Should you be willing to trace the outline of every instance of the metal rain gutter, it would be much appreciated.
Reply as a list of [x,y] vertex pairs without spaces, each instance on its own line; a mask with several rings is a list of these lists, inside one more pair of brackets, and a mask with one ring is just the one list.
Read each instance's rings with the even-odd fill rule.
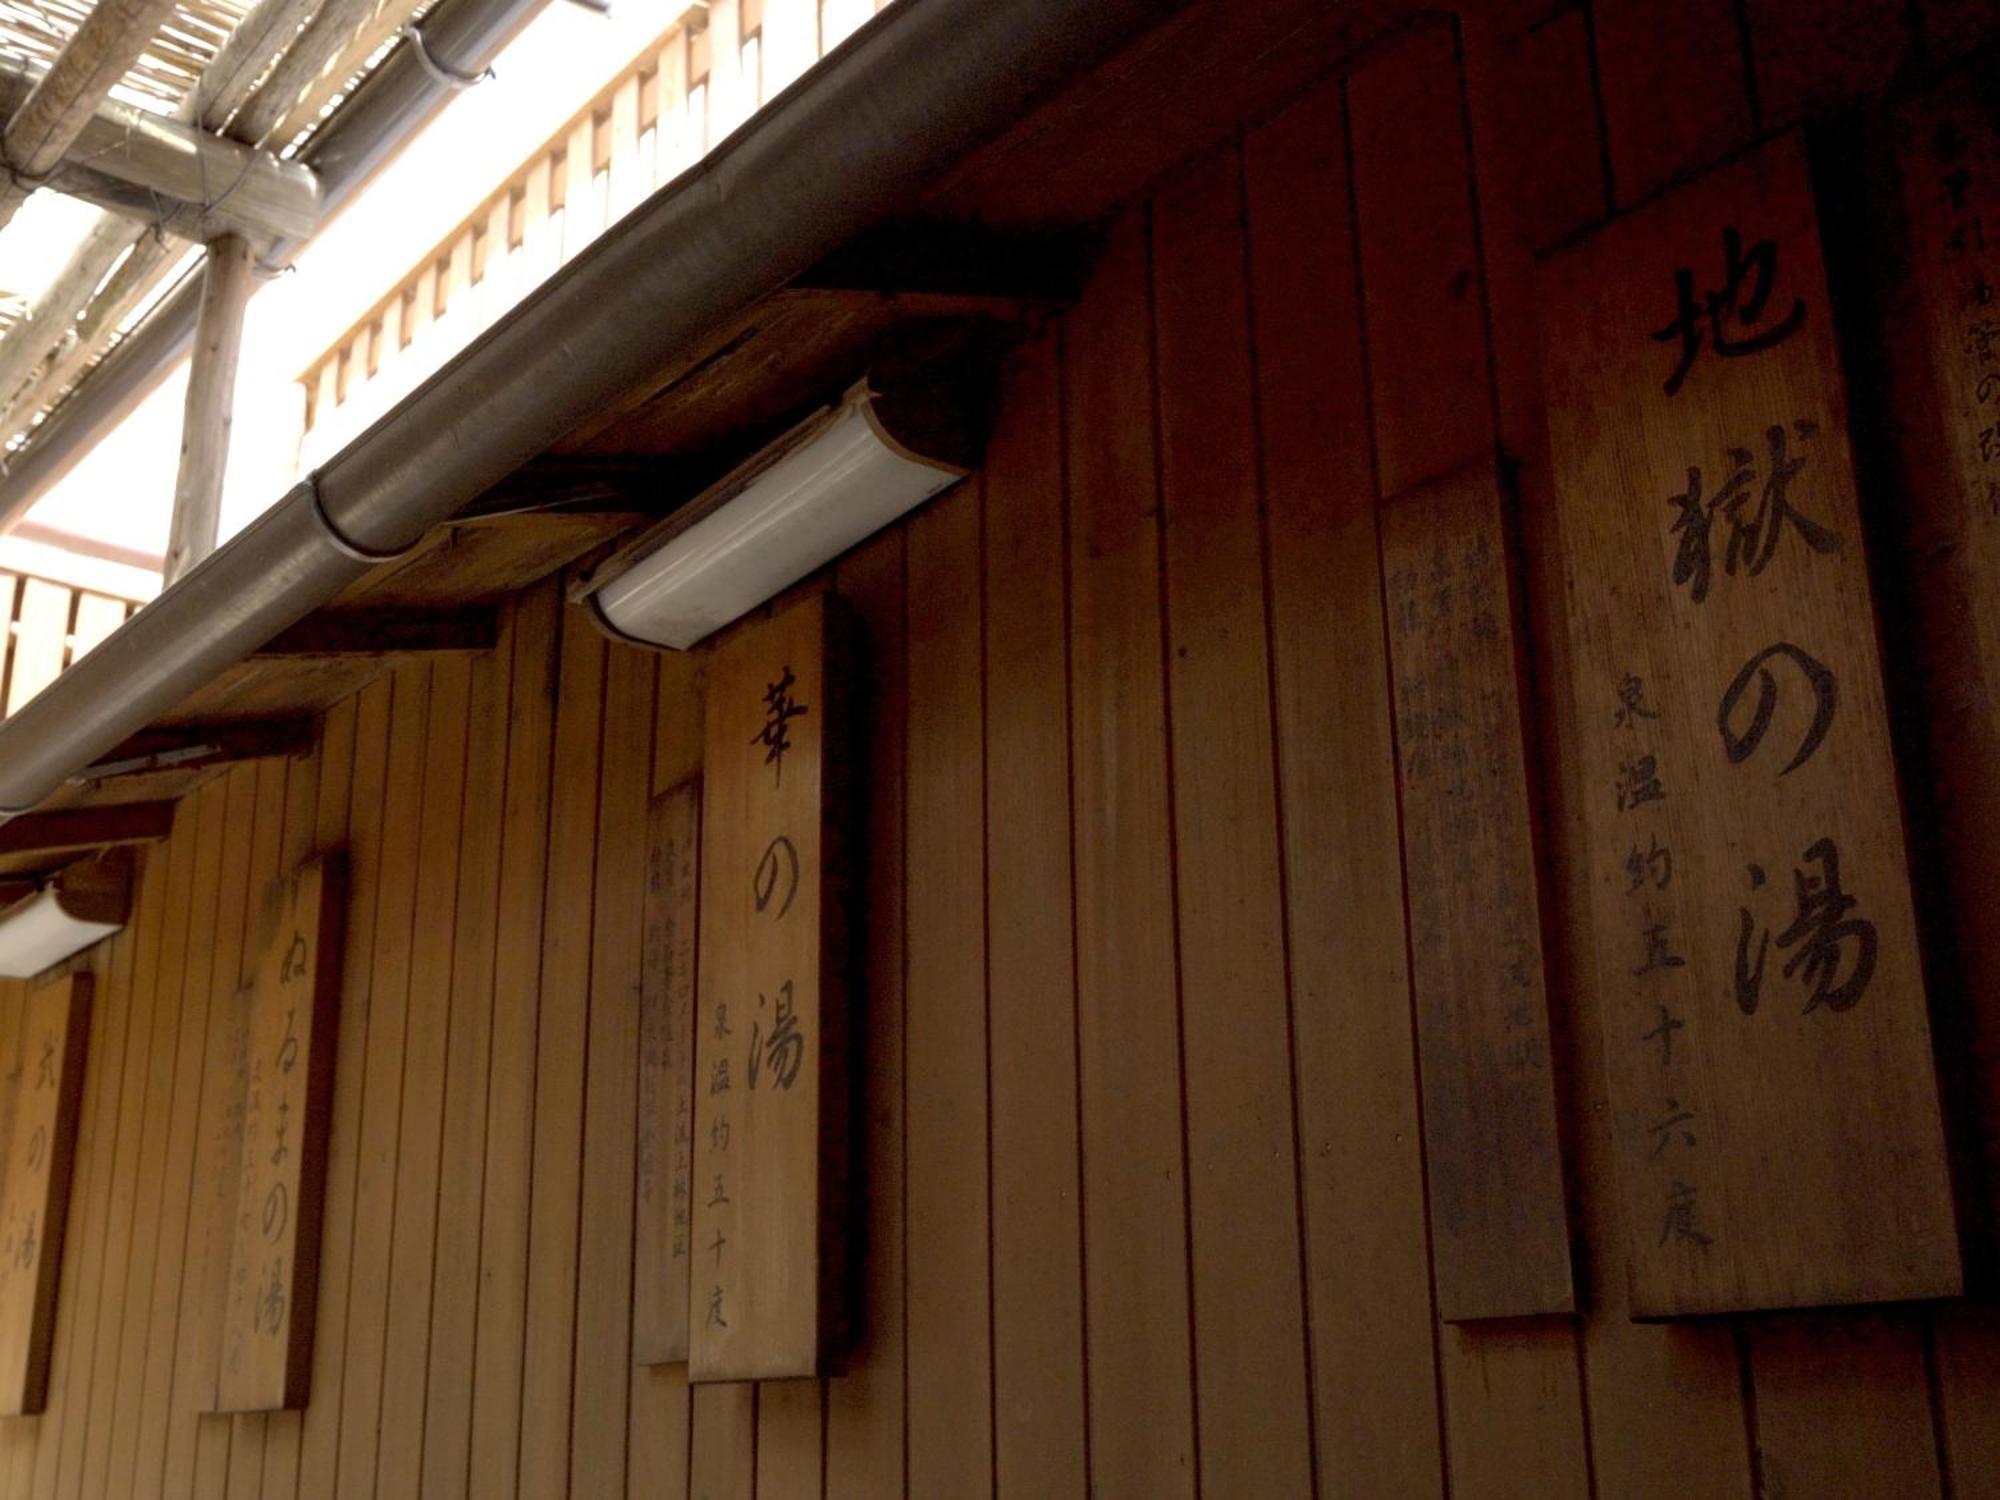
[[1171,15],[1184,0],[899,0],[694,168],[644,202],[370,429],[150,604],[0,726],[0,818],[30,810],[64,781],[353,582],[375,563],[396,556],[584,420],[635,388],[670,358],[910,201],[973,148],[1015,122],[1037,101]]
[[[421,47],[434,64],[426,68],[416,45],[405,45],[393,51],[310,141],[296,160],[316,172],[320,194],[320,220],[324,224],[461,85],[451,76],[474,77],[487,67],[509,39],[548,0],[444,0],[420,25]],[[37,428],[31,441],[0,468],[0,534],[10,530],[45,493],[68,472],[103,431],[126,416],[193,343],[202,279],[191,275],[161,301],[144,323],[99,362],[86,381]],[[263,256],[264,265],[287,264],[304,241],[280,239]]]

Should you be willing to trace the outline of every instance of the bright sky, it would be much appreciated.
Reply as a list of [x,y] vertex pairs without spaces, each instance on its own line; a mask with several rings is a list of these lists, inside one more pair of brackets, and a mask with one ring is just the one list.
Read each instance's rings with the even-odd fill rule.
[[[263,287],[247,312],[221,531],[230,536],[283,494],[293,481],[303,413],[298,376],[669,24],[669,7],[652,0],[623,0],[609,16],[564,0],[553,0],[495,63],[495,80],[462,93],[300,256],[295,271]],[[166,549],[187,373],[184,363],[117,429],[108,435],[31,512],[28,521],[158,555]],[[0,239],[0,285],[29,294],[53,277],[90,210],[38,192]],[[146,597],[157,582],[132,569],[63,563],[18,538],[0,538],[0,566]]]

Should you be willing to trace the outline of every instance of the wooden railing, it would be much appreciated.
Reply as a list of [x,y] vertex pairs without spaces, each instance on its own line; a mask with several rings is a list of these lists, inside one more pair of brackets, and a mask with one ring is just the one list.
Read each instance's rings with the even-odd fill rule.
[[138,602],[85,590],[44,578],[0,572],[0,616],[6,623],[4,662],[0,662],[0,701],[9,716],[119,626],[139,607]]
[[890,0],[714,0],[688,6],[670,28],[474,211],[363,318],[304,371],[305,427],[300,463],[307,468],[356,435],[483,329],[662,183],[677,175]]

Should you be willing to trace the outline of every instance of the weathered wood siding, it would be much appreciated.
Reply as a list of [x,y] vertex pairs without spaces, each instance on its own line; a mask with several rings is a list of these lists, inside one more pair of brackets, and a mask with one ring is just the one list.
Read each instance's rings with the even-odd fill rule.
[[[238,769],[199,792],[146,866],[136,922],[92,958],[100,982],[46,1416],[0,1422],[0,1496],[291,1496],[1032,1497],[1989,1497],[2000,1495],[2000,1318],[1954,1307],[1635,1325],[1626,1315],[1595,1012],[1578,998],[1590,937],[1569,763],[1568,668],[1539,401],[1530,253],[1811,108],[1966,42],[1992,14],[1977,3],[1601,0],[1502,28],[1425,22],[1186,170],[1116,222],[1083,301],[1014,361],[985,472],[823,579],[854,601],[874,651],[864,1014],[867,1340],[842,1380],[689,1389],[679,1368],[634,1369],[629,1340],[645,805],[699,761],[698,663],[611,647],[547,585],[520,600],[494,656],[400,667],[333,711],[312,757]],[[1444,1327],[1434,1316],[1377,502],[1499,446],[1522,460],[1524,572],[1559,1102],[1568,1146],[1580,1316]],[[247,904],[280,867],[341,844],[352,870],[311,1404],[299,1415],[200,1417],[190,1401],[210,1345],[220,1005],[248,961]]]

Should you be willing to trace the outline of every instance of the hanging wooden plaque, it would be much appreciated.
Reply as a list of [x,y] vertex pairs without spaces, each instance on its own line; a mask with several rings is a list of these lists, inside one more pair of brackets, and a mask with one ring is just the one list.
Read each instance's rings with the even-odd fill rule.
[[845,811],[843,674],[830,660],[833,600],[821,596],[743,632],[717,650],[708,679],[703,788],[700,931],[695,1049],[695,1159],[689,1369],[694,1381],[817,1375],[828,1369],[842,1334],[844,1268],[841,1224],[847,1127],[845,870],[848,854],[838,828]]
[[1553,459],[1566,561],[1596,968],[1635,1317],[1945,1296],[1960,1290],[1959,1253],[1836,345],[1803,147],[1792,136],[1606,227],[1548,263],[1540,279]]
[[650,810],[642,969],[634,1305],[634,1359],[639,1364],[675,1363],[687,1360],[694,1171],[693,1068],[700,844],[701,784],[693,778],[654,798]]
[[230,1245],[216,1410],[238,1412],[304,1407],[308,1393],[339,983],[343,871],[335,858],[309,860],[267,896],[260,952],[248,1001],[248,1045],[240,1056],[241,1148]]
[[45,1409],[51,1343],[86,1053],[93,978],[79,972],[28,990],[18,1046],[9,1078],[9,1116],[4,1183],[0,1183],[0,1416],[36,1413]]
[[[1902,201],[1878,218],[1895,229],[1896,250],[1872,277],[1899,470],[1895,494],[1917,650],[1941,846],[1963,980],[1964,1029],[1961,1052],[1984,1160],[2000,1164],[2000,953],[1989,940],[1993,852],[2000,840],[2000,648],[2000,388],[2000,110],[1996,110],[1990,65],[1982,62],[1903,104],[1896,115],[1893,148]],[[1994,1250],[2000,1246],[2000,1179],[1988,1172],[1983,1228]]]
[[1499,477],[1489,460],[1415,487],[1386,502],[1381,522],[1424,1112],[1423,1131],[1432,1214],[1437,1302],[1442,1319],[1453,1321],[1567,1312],[1574,1304],[1550,1047],[1535,859]]

